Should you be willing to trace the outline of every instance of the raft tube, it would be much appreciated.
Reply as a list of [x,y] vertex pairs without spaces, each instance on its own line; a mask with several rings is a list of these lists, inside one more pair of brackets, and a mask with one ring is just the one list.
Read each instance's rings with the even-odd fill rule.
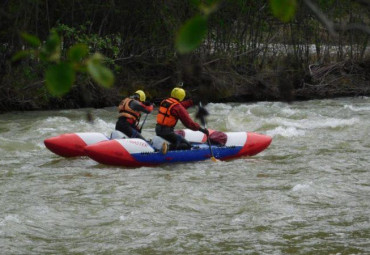
[[44,140],[44,143],[47,148],[54,153],[60,156],[67,157],[86,156],[85,150],[84,150],[86,146],[100,142],[109,140],[109,138],[102,133],[92,132],[87,132],[83,133],[72,133],[64,134],[54,137],[49,138]]
[[[102,141],[106,141],[111,139],[122,138],[128,138],[121,132],[116,130],[111,133],[110,137],[108,137],[102,133],[94,132],[69,133],[45,139],[44,142],[45,146],[52,152],[60,156],[69,157],[86,156],[86,153],[84,149],[87,145],[91,145]],[[207,138],[203,133],[189,130],[185,129],[186,130],[179,130],[189,142],[205,142]],[[210,134],[215,131],[210,130]]]
[[[185,150],[169,151],[164,155],[157,149],[144,140],[132,138],[134,139],[113,139],[86,146],[85,151],[88,157],[102,164],[131,167],[150,166],[154,166],[166,163],[188,162],[205,160],[211,158],[210,150],[208,144],[200,143],[194,144],[190,150]],[[220,160],[227,160],[247,156],[253,156],[264,150],[270,145],[272,138],[265,135],[249,132],[226,132],[227,138],[227,143],[223,146],[212,145],[212,149],[215,157]],[[196,137],[200,142],[204,140],[203,133],[197,131],[185,130],[185,137]]]

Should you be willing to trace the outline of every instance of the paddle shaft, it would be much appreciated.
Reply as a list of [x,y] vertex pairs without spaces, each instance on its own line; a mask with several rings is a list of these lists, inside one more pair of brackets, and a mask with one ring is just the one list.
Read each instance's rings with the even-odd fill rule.
[[[203,107],[201,102],[199,102],[199,106],[198,111],[196,115],[196,118],[200,119],[202,124],[205,130],[206,129],[207,129],[206,125],[205,116],[209,115],[208,111],[204,108]],[[211,158],[214,162],[218,161],[214,156],[210,141],[209,137],[209,133],[207,136],[207,143],[208,143],[211,155]]]
[[141,133],[143,127],[147,118],[148,114],[149,113],[147,113],[143,121],[139,131]]
[[[207,137],[207,143],[208,143],[211,155],[212,160],[214,157],[215,159],[213,152],[210,141],[209,136],[208,134]],[[205,130],[207,128],[205,123],[204,126]]]

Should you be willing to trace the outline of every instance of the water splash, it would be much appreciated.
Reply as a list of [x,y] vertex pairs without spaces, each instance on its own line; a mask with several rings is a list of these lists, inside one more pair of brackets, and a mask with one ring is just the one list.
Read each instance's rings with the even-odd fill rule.
[[291,137],[304,136],[306,132],[304,130],[300,130],[294,127],[289,127],[285,128],[280,126],[272,130],[266,131],[267,135],[274,137],[279,135],[285,137]]

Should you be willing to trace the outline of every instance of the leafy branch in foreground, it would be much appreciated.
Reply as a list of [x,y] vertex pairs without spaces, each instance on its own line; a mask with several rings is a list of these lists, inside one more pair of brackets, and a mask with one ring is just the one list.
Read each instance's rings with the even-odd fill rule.
[[[193,2],[199,9],[201,14],[198,14],[186,21],[183,25],[179,30],[175,39],[175,46],[178,52],[181,54],[189,53],[199,47],[203,41],[207,34],[208,29],[207,20],[210,14],[214,13],[218,9],[221,4],[222,0],[209,0],[205,1],[197,0],[193,0]],[[297,7],[297,0],[270,0],[269,2],[272,13],[275,17],[280,19],[281,21],[286,22],[290,21],[295,15]]]
[[62,41],[57,32],[53,29],[45,42],[41,44],[41,40],[36,36],[25,33],[21,33],[21,37],[30,45],[31,49],[24,50],[17,52],[11,60],[16,61],[23,58],[28,57],[39,60],[47,64],[47,68],[45,72],[45,80],[46,86],[50,93],[55,96],[62,96],[70,90],[75,81],[77,73],[88,73],[96,83],[104,87],[111,87],[114,82],[114,76],[111,70],[104,65],[105,61],[104,56],[98,53],[89,56],[89,50],[87,44],[76,44],[67,49],[67,53],[65,57],[62,54]]
[[221,1],[219,0],[208,0],[206,5],[199,0],[193,0],[194,4],[198,7],[201,13],[196,15],[190,19],[186,21],[182,27],[179,30],[175,39],[175,46],[178,52],[181,54],[189,53],[198,47],[202,42],[207,35],[208,27],[207,20],[210,14],[214,12],[219,8]]

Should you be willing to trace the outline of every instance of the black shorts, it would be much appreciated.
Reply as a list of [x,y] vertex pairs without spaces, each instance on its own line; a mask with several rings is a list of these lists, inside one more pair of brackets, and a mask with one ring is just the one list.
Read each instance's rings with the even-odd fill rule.
[[119,117],[119,118],[116,123],[115,129],[120,131],[130,138],[139,138],[145,140],[145,139],[136,128],[136,127],[128,122],[127,121],[125,117]]
[[169,142],[170,142],[170,150],[186,150],[191,148],[191,144],[183,137],[179,135],[174,132],[174,128],[167,127],[157,124],[155,130],[157,135],[163,138]]

